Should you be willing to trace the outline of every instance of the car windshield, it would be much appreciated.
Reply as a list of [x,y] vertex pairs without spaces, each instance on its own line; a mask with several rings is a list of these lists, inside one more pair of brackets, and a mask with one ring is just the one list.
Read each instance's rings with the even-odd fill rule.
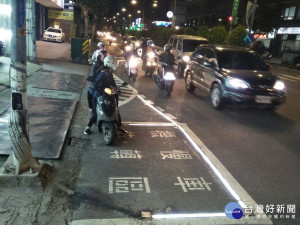
[[61,33],[61,30],[52,28],[48,28],[47,32],[48,30],[48,32]]
[[222,68],[226,69],[247,70],[261,70],[265,71],[268,70],[268,66],[256,55],[254,53],[241,51],[217,51],[219,66]]
[[201,44],[205,44],[209,42],[208,41],[202,40],[183,40],[183,51],[186,52],[193,52],[197,46]]
[[132,41],[136,41],[137,39],[134,37],[131,38]]

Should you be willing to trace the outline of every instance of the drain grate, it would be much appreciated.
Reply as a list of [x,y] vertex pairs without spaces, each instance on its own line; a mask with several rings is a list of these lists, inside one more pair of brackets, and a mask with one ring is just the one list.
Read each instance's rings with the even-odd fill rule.
[[9,100],[5,101],[1,101],[0,99],[0,114],[1,114],[7,110],[7,109],[11,108],[11,101]]

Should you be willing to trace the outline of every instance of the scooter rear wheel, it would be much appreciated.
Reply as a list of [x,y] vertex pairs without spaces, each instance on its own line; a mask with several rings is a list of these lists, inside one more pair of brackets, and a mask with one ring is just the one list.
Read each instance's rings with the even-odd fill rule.
[[103,122],[102,125],[102,131],[104,142],[107,145],[112,145],[115,140],[117,135],[116,132],[116,127],[115,123],[111,122]]

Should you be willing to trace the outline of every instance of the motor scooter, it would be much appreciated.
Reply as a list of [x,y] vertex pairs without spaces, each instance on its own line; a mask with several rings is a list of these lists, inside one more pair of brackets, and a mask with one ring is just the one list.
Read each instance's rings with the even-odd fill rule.
[[120,87],[124,87],[129,83],[125,82],[119,87],[113,87],[105,88],[104,91],[103,95],[98,97],[97,100],[96,112],[97,114],[97,123],[98,131],[103,134],[104,144],[109,145],[113,144],[116,138],[117,134],[117,129],[118,125],[120,122],[119,110],[118,105],[118,96],[120,92]]
[[126,59],[125,67],[125,71],[128,76],[129,77],[133,79],[133,81],[135,81],[137,77],[138,71],[138,63],[137,54],[131,45],[127,45],[126,47],[125,45],[124,55],[125,61]]
[[142,67],[145,72],[145,76],[148,77],[152,77],[152,75],[156,72],[157,68],[158,62],[157,63],[158,60],[155,54],[155,52],[151,51],[146,54],[144,59],[143,60],[143,67]]
[[159,66],[158,73],[155,75],[154,80],[160,90],[164,91],[167,97],[169,97],[173,89],[173,88],[176,78],[174,74],[174,69],[173,65],[169,65],[165,63],[160,63]]

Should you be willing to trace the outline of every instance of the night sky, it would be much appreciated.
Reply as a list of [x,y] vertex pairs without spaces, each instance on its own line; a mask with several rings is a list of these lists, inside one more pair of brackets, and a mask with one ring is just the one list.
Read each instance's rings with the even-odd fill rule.
[[130,4],[130,0],[112,0],[112,4],[110,6],[109,12],[109,17],[115,16],[117,12],[121,13],[121,8],[126,8],[127,10],[126,14],[128,15],[129,13],[134,14],[139,8],[142,12],[142,7],[143,5],[145,10],[144,13],[146,19],[157,20],[168,20],[166,14],[170,9],[170,4],[173,0],[158,0],[158,7],[156,8],[152,8],[153,0],[137,0],[137,5],[132,5]]

